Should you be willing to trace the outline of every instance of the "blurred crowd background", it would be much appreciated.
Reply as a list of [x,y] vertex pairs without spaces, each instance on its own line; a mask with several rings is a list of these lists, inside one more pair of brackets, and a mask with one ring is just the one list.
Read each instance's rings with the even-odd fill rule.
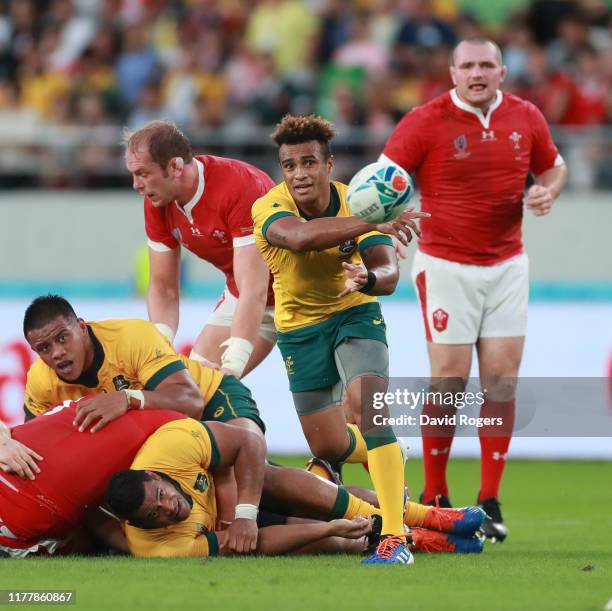
[[0,0],[0,187],[124,187],[130,184],[119,145],[121,127],[136,128],[155,117],[175,120],[191,137],[197,150],[240,157],[274,173],[274,159],[268,135],[273,125],[286,113],[318,113],[335,122],[339,132],[336,148],[339,178],[348,178],[359,166],[377,156],[386,137],[403,113],[449,89],[448,52],[461,37],[487,35],[500,43],[509,74],[504,88],[534,102],[554,127],[555,137],[571,169],[571,189],[612,188],[612,22],[610,4],[607,0],[487,0]]

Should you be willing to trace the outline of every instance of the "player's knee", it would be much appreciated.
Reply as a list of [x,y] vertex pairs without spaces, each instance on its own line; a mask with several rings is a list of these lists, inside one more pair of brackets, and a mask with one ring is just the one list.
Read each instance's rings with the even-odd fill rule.
[[498,401],[507,401],[513,399],[515,395],[517,380],[515,376],[497,375],[488,375],[482,378],[482,388],[485,389],[485,395],[489,400]]
[[431,385],[431,391],[447,394],[454,394],[461,393],[465,390],[466,384],[466,379],[460,376],[454,375],[437,375],[432,376]]

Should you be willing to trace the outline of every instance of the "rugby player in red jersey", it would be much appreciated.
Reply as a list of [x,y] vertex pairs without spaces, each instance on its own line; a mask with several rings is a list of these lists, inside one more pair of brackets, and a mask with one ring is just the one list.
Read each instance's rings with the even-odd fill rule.
[[179,322],[180,265],[181,245],[225,273],[227,285],[215,309],[197,339],[190,357],[219,364],[224,372],[240,378],[260,363],[274,346],[276,339],[273,317],[273,298],[269,271],[260,254],[253,237],[252,204],[275,185],[269,176],[253,166],[237,160],[208,155],[194,156],[190,142],[172,122],[153,121],[134,133],[125,135],[127,168],[133,176],[133,188],[144,196],[145,227],[148,239],[150,267],[150,282],[147,299],[150,320],[173,341]]
[[166,410],[135,410],[112,422],[96,433],[80,432],[73,424],[76,414],[77,402],[66,402],[42,416],[11,430],[13,443],[19,443],[28,448],[44,461],[44,468],[40,469],[35,479],[22,478],[16,473],[0,473],[0,554],[18,558],[37,552],[54,553],[68,544],[77,527],[81,524],[89,507],[94,509],[103,502],[107,483],[115,471],[129,467],[137,452],[149,436],[161,426],[173,420],[185,418],[184,414]]
[[[481,451],[481,480],[478,501],[492,518],[485,523],[485,534],[500,541],[508,534],[499,509],[499,487],[513,428],[516,384],[524,344],[528,296],[528,262],[521,235],[524,188],[529,173],[535,182],[527,191],[525,205],[535,216],[547,215],[566,183],[567,169],[554,143],[543,115],[533,104],[500,90],[506,71],[498,45],[487,39],[471,39],[460,42],[451,55],[450,73],[456,88],[405,115],[384,147],[382,158],[396,163],[415,175],[420,190],[422,210],[431,213],[431,219],[423,227],[413,267],[413,278],[422,309],[432,377],[445,381],[435,388],[462,392],[471,369],[473,346],[476,346],[482,388],[487,390],[480,416],[502,419],[502,425],[479,428]],[[437,496],[443,505],[449,505],[446,469],[455,427],[424,426],[422,431],[425,466],[425,486],[421,501],[431,504]],[[443,415],[442,407],[426,404],[425,415]]]

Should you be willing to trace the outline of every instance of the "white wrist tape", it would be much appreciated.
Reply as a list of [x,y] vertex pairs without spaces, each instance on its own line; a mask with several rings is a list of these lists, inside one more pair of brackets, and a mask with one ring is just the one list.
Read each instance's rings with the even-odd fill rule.
[[256,505],[248,504],[237,504],[235,508],[235,519],[245,519],[256,520],[258,513],[258,508]]
[[165,336],[169,339],[171,343],[173,342],[176,334],[174,330],[168,325],[164,323],[155,323],[154,326]]
[[237,378],[241,377],[248,361],[254,348],[253,344],[249,341],[243,338],[235,337],[231,337],[219,346],[226,348],[221,357],[221,368],[228,371]]
[[125,392],[127,396],[128,400],[128,409],[133,410],[140,409],[140,410],[144,409],[145,405],[145,398],[142,390],[128,389],[124,389],[123,392]]

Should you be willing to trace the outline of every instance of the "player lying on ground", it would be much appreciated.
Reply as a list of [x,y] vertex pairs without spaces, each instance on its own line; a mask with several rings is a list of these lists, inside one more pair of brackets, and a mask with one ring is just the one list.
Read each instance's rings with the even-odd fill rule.
[[[186,418],[183,414],[165,410],[143,410],[131,411],[121,418],[112,422],[95,434],[87,432],[81,433],[73,424],[77,411],[74,402],[49,411],[43,416],[11,429],[12,441],[32,449],[36,456],[45,459],[35,479],[23,478],[13,473],[0,474],[0,554],[20,558],[31,553],[54,553],[59,550],[81,551],[83,542],[77,540],[76,532],[85,520],[87,507],[96,507],[103,501],[105,488],[115,470],[129,467],[138,450],[153,431],[173,419]],[[103,537],[109,545],[121,546],[123,541],[112,536],[117,531],[115,519],[106,520],[99,510],[91,523],[97,535]]]
[[[187,419],[163,426],[147,440],[135,458],[131,469],[117,473],[109,483],[108,502],[112,512],[126,521],[125,530],[130,551],[137,556],[205,556],[226,553],[255,552],[265,554],[332,552],[364,552],[366,547],[362,538],[370,529],[369,523],[358,518],[381,514],[378,508],[337,486],[303,470],[265,465],[265,447],[254,436],[229,424],[203,423]],[[403,519],[412,525],[427,526],[455,533],[449,535],[416,529],[414,546],[424,551],[482,551],[482,544],[472,536],[484,520],[484,512],[476,507],[453,512],[409,503]],[[227,530],[219,530],[214,475],[233,467],[236,474],[237,498],[234,520]],[[257,521],[260,498],[256,492],[259,480],[262,507],[277,513],[261,512],[259,530]],[[330,521],[326,523],[282,518],[279,514]],[[339,535],[342,539],[329,539],[333,535]]]
[[[142,408],[149,409],[170,408],[200,419],[225,421],[230,420],[263,436],[265,427],[249,389],[232,376],[227,376],[176,353],[167,339],[148,322],[135,319],[125,319],[86,323],[76,315],[70,303],[58,296],[49,295],[35,299],[26,311],[24,319],[24,334],[31,347],[40,357],[28,371],[24,407],[26,418],[36,417],[64,400],[75,400],[86,395],[91,396],[78,404],[75,424],[84,429],[98,430],[130,409]],[[11,439],[5,426],[0,432],[0,468],[31,478],[39,471],[35,461],[40,459],[27,447]]]

